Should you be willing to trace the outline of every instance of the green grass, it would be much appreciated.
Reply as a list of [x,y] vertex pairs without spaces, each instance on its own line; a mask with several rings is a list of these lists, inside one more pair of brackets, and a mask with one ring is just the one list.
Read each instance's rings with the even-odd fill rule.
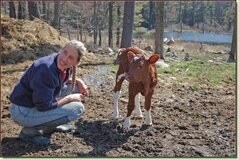
[[[209,87],[217,87],[223,85],[235,86],[236,84],[236,64],[234,63],[224,63],[218,64],[206,62],[196,61],[187,62],[183,61],[181,62],[177,62],[173,61],[175,62],[169,62],[170,67],[166,68],[162,68],[158,67],[157,71],[159,75],[159,79],[166,81],[167,81],[173,77],[174,83],[176,83],[176,85],[188,85],[194,88]],[[118,67],[118,65],[112,65],[110,68],[110,74],[114,75],[117,71]]]
[[236,67],[235,63],[224,63],[218,64],[206,62],[201,62],[193,61],[191,62],[173,62],[169,63],[171,67],[165,68],[158,68],[158,72],[160,79],[166,80],[169,77],[175,77],[177,85],[178,84],[184,84],[186,83],[193,87],[201,87],[206,86],[215,87],[226,84],[229,85],[235,85],[236,83],[236,72],[235,67]]

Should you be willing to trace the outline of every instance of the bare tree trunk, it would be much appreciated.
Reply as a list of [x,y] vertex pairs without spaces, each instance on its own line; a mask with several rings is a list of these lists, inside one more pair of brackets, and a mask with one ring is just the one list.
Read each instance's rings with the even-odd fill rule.
[[202,32],[205,33],[205,6],[203,1],[202,3],[203,12],[202,15],[203,21]]
[[30,20],[33,20],[35,18],[39,18],[40,16],[40,14],[38,6],[38,2],[29,1],[28,3],[28,7],[29,15]]
[[9,4],[9,11],[10,9],[9,16],[12,18],[16,18],[16,11],[14,1],[10,1]]
[[48,2],[47,5],[46,18],[48,21],[48,25],[50,21],[50,2]]
[[164,27],[164,3],[163,1],[159,2],[160,1],[156,2],[156,20],[155,37],[155,53],[160,55],[160,59],[163,59],[164,61],[163,52],[163,43]]
[[96,11],[97,3],[98,2],[94,1],[94,16],[93,14],[94,18],[94,36],[93,34],[94,38],[94,44],[98,43],[97,42],[97,23],[98,25]]
[[237,52],[237,44],[236,46],[237,42],[237,4],[235,4],[235,8],[234,19],[234,25],[232,39],[231,52],[230,50],[229,55],[228,62],[236,62],[237,56],[236,58]]
[[18,8],[18,19],[26,19],[26,2],[24,1],[19,1]]
[[60,11],[60,2],[56,1],[55,3],[54,1],[54,18],[52,24],[53,27],[56,28],[59,26]]
[[108,2],[109,8],[109,29],[108,42],[108,46],[112,48],[113,48],[113,35],[112,31],[113,21],[113,2]]
[[97,45],[102,46],[102,40],[101,27],[99,25],[98,30],[99,28],[98,34],[99,32],[99,44]]
[[117,20],[118,24],[117,22],[118,27],[117,25],[116,38],[116,46],[119,47],[120,39],[120,18],[121,14],[120,7],[121,9],[120,4],[118,4],[117,7]]
[[153,4],[154,2],[153,1],[149,1],[149,28],[147,29],[151,30],[153,27],[152,21],[153,17]]
[[83,30],[81,26],[80,29],[80,41],[83,41]]
[[42,8],[43,19],[47,20],[46,9],[46,2],[44,1],[42,1],[42,6],[43,10]]
[[134,6],[135,2],[133,1],[125,1],[124,4],[124,11],[123,24],[123,28],[122,35],[121,44],[120,48],[126,48],[131,46],[132,40],[133,29],[134,13]]
[[67,26],[68,39],[71,40],[70,31],[69,30],[69,26]]
[[7,4],[8,2],[1,1],[1,4],[5,14],[7,14]]
[[78,19],[79,15],[77,15],[77,24],[76,22],[77,26],[77,38],[75,39],[79,40],[79,21],[78,23],[79,19],[79,17]]
[[179,15],[180,21],[179,19],[180,27],[180,32],[182,32],[182,2],[180,0],[179,4],[180,2]]

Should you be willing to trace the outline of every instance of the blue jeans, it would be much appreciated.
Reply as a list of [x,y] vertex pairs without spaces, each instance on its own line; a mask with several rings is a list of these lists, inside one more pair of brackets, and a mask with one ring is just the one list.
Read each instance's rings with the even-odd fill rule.
[[[80,102],[71,102],[67,104],[66,104],[55,109],[43,112],[37,111],[36,107],[32,108],[22,107],[24,106],[19,106],[15,104],[11,104],[10,109],[11,118],[12,118],[14,122],[22,126],[27,127],[31,127],[49,122],[57,119],[62,118],[67,116],[70,122],[71,121],[75,120],[79,117],[84,113],[84,105]],[[70,89],[70,84],[67,85],[62,88],[60,96],[61,97],[67,96],[66,95]],[[79,92],[78,91],[75,86],[74,92],[73,93]]]

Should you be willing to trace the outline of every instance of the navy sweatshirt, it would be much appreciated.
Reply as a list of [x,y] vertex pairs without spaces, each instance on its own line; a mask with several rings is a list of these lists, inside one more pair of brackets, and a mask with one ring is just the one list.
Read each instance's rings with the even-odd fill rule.
[[[61,79],[60,72],[57,66],[57,59],[58,55],[59,54],[55,53],[48,56],[43,57],[33,62],[33,63],[25,72],[14,88],[10,96],[10,101],[15,104],[20,106],[32,108],[32,107],[36,107],[38,111],[46,111],[54,109],[58,107],[57,104],[56,97],[59,96],[60,91],[64,85]],[[67,69],[66,80],[68,80],[72,73],[72,68],[68,68],[70,69]]]

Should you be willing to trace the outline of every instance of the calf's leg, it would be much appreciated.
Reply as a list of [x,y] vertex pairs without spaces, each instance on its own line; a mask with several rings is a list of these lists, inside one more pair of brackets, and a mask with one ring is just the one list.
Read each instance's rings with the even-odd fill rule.
[[113,111],[113,115],[112,115],[114,119],[115,119],[119,118],[118,103],[118,101],[120,97],[121,91],[116,91],[118,92],[113,92],[114,104]]
[[129,98],[127,108],[127,115],[124,121],[124,127],[125,129],[129,129],[130,125],[131,125],[131,121],[130,118],[131,114],[134,109],[135,105],[135,97],[138,92],[135,90],[135,86],[130,83],[129,86]]
[[145,111],[146,109],[145,118],[145,122],[143,122],[147,125],[152,125],[151,108],[150,110],[151,104],[152,93],[153,94],[152,92],[150,93],[149,94],[145,96]]
[[140,98],[141,94],[140,96],[141,93],[138,93],[135,97],[135,109],[136,117],[143,117],[140,104]]
[[116,76],[116,83],[114,88],[113,91],[114,104],[112,117],[115,119],[119,118],[118,103],[120,97],[121,91],[120,92],[122,84],[125,78],[121,75],[125,75],[121,72],[123,72],[119,67],[119,69]]

